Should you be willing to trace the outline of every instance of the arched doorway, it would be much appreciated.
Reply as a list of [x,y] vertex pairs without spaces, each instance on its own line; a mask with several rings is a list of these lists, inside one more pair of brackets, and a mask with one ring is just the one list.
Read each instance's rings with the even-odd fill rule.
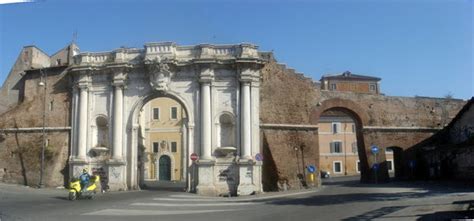
[[398,179],[402,178],[403,170],[403,160],[402,158],[403,154],[403,150],[401,147],[391,146],[392,147],[387,147],[385,150],[387,166],[389,172],[391,176],[397,179]]
[[[356,131],[355,134],[357,141],[357,153],[359,160],[357,167],[360,171],[360,182],[375,182],[374,171],[370,168],[374,165],[374,161],[371,157],[369,160],[370,154],[370,150],[366,150],[366,141],[364,138],[364,133],[363,129],[365,126],[370,124],[369,120],[369,116],[367,111],[358,104],[353,101],[345,99],[337,98],[332,98],[319,103],[314,107],[311,113],[311,123],[319,125],[319,119],[325,112],[330,111],[341,111],[354,120],[355,127]],[[379,180],[384,179],[383,173],[380,172],[384,170],[384,168],[382,168],[377,172]],[[321,145],[319,148],[322,149]],[[318,134],[320,134],[318,129]],[[372,144],[368,144],[369,146]]]
[[319,147],[320,163],[320,169],[324,174],[331,177],[346,176],[360,176],[362,169],[362,164],[360,158],[360,152],[365,153],[363,143],[361,131],[361,123],[357,116],[350,110],[343,108],[336,107],[325,110],[320,116],[318,122]]
[[[155,189],[166,188],[176,188],[180,190],[189,189],[192,185],[190,182],[190,162],[189,157],[190,153],[194,152],[193,142],[187,142],[193,138],[193,125],[188,125],[192,118],[188,113],[188,107],[182,98],[171,92],[164,94],[158,92],[145,96],[135,105],[135,109],[132,121],[135,129],[132,134],[132,142],[131,157],[137,159],[137,164],[128,166],[132,174],[136,174],[136,181],[141,188]],[[159,183],[162,181],[171,181],[173,182]]]
[[169,156],[164,155],[160,157],[159,162],[159,180],[162,181],[170,181],[171,179],[171,160]]

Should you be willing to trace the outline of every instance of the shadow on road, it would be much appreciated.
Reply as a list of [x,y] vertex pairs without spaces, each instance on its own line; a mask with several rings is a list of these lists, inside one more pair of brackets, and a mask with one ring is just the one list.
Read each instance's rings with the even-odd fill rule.
[[142,183],[141,188],[141,189],[145,190],[154,191],[162,191],[181,192],[185,192],[186,190],[186,183],[184,182],[163,181],[162,181],[146,181]]
[[66,196],[55,196],[51,198],[58,199],[68,201],[69,201],[68,197]]
[[[324,191],[317,195],[311,197],[300,199],[285,199],[277,201],[269,202],[269,204],[282,205],[295,205],[318,206],[332,205],[348,203],[361,202],[392,201],[408,199],[414,199],[428,197],[438,196],[446,194],[474,192],[474,189],[469,184],[452,182],[438,182],[416,181],[411,182],[405,181],[401,181],[379,184],[362,184],[357,180],[344,178],[343,180],[333,179],[331,183],[328,179],[322,184],[331,188],[336,188],[335,186],[362,188],[377,188],[377,193],[359,193],[355,192],[341,193],[323,195]],[[407,188],[407,191],[392,191],[397,188]],[[386,187],[387,191],[383,192]]]
[[427,197],[436,195],[436,193],[424,192],[402,192],[400,193],[355,193],[345,194],[323,195],[319,195],[301,199],[282,200],[278,201],[269,202],[269,204],[280,205],[294,205],[317,206],[323,206],[341,204],[358,202],[392,201],[407,199]]
[[437,212],[430,214],[421,215],[419,216],[421,217],[416,220],[423,221],[436,221],[457,220],[472,220],[473,217],[474,219],[474,211],[440,211],[442,212]]
[[449,193],[462,192],[474,192],[471,186],[474,186],[474,182],[463,181],[441,180],[433,180],[425,181],[417,180],[413,181],[393,180],[390,182],[380,183],[376,184],[372,183],[360,183],[359,178],[357,177],[347,177],[342,178],[331,178],[323,180],[322,185],[330,187],[333,186],[351,187],[364,188],[410,188],[420,190],[425,190],[433,192]]
[[384,207],[359,215],[358,216],[345,219],[343,219],[343,221],[347,221],[366,220],[371,220],[377,218],[379,218],[391,213],[407,208],[409,206],[395,206],[393,207]]

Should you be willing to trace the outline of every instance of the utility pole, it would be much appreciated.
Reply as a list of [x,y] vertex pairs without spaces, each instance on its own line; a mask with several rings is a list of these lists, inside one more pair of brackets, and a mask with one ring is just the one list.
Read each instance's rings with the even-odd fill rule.
[[347,122],[344,121],[344,129],[343,133],[344,137],[344,175],[348,176],[347,175],[347,161],[346,146],[346,136],[347,126]]
[[43,182],[44,164],[45,156],[46,136],[46,104],[47,98],[46,100],[47,90],[47,82],[46,78],[47,78],[46,72],[44,72],[41,68],[40,70],[41,76],[41,80],[38,85],[43,87],[44,91],[43,96],[43,106],[42,127],[42,141],[41,158],[40,173],[39,188],[41,188],[44,186]]

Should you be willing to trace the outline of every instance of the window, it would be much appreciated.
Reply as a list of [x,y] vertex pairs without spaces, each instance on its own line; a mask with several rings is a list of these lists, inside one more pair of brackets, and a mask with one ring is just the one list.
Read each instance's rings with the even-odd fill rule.
[[353,153],[357,153],[357,142],[353,142],[352,145],[352,151]]
[[330,152],[333,153],[342,153],[342,142],[338,141],[334,141],[336,142],[331,142],[330,145]]
[[49,111],[52,111],[53,110],[54,102],[55,101],[50,101],[49,106]]
[[342,162],[340,161],[334,161],[333,164],[333,172],[336,173],[342,173]]
[[356,165],[356,169],[357,173],[360,173],[361,169],[361,165],[359,160],[357,160]]
[[391,160],[387,160],[387,165],[388,171],[393,171],[393,161]]
[[171,152],[177,152],[177,142],[171,142]]
[[335,83],[331,83],[329,89],[332,90],[336,90],[336,84]]
[[160,116],[159,109],[159,108],[153,108],[153,120],[159,120],[159,114]]
[[56,62],[57,62],[57,66],[61,65],[61,59],[57,59]]
[[159,145],[159,143],[157,142],[153,142],[153,151],[154,153],[158,153]]
[[341,123],[339,122],[333,122],[332,125],[332,132],[333,134],[340,133]]
[[369,86],[369,90],[372,91],[376,91],[376,85],[374,84],[370,84]]
[[177,119],[177,107],[171,107],[171,119]]

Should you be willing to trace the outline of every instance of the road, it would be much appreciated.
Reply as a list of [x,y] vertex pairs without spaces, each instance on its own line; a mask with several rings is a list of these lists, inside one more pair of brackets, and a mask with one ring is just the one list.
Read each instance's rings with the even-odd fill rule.
[[474,201],[474,189],[465,184],[440,182],[395,182],[383,184],[360,184],[355,176],[347,178],[333,178],[324,180],[324,186],[318,190],[290,191],[282,193],[269,193],[256,196],[225,198],[204,197],[182,192],[150,190],[127,192],[116,192],[101,194],[94,200],[80,200],[71,202],[67,200],[67,191],[54,189],[36,189],[13,185],[0,184],[0,221],[21,220],[66,220],[70,221],[79,220],[161,220],[166,221],[191,220],[195,221],[206,220],[268,220],[275,221],[292,220],[410,220],[444,220],[448,218],[463,218],[467,216],[474,217],[467,209]]

